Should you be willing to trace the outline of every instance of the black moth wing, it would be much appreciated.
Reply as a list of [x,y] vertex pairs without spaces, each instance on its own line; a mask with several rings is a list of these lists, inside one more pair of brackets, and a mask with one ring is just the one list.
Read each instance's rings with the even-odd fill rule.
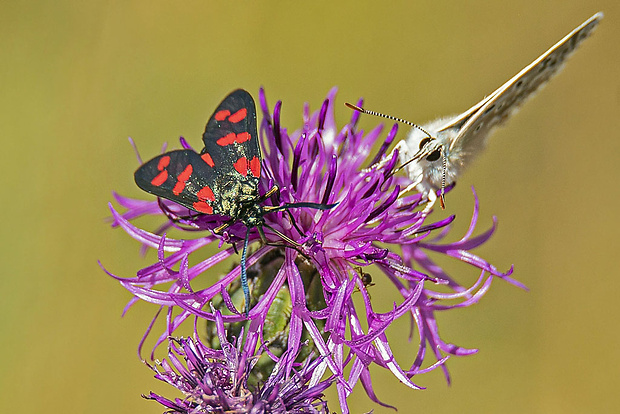
[[204,148],[201,152],[201,157],[209,166],[213,167],[215,176],[213,189],[221,206],[222,214],[235,218],[243,214],[248,205],[256,202],[259,198],[258,187],[261,170],[261,157],[257,131],[256,110],[253,98],[246,90],[238,89],[229,94],[220,104],[208,121],[203,136]]
[[140,166],[134,175],[136,184],[144,191],[175,202],[192,210],[207,214],[228,215],[215,192],[217,174],[213,167],[207,164],[200,155],[191,150],[176,150],[158,156]]
[[203,136],[204,148],[201,152],[201,156],[206,159],[210,158],[216,174],[221,177],[225,175],[233,177],[238,180],[246,180],[255,182],[257,187],[260,174],[260,168],[261,156],[258,138],[255,102],[251,95],[243,89],[239,89],[232,92],[222,101],[208,121]]
[[240,218],[249,204],[255,203],[259,199],[258,186],[261,168],[261,158],[257,132],[256,111],[253,98],[247,91],[239,89],[228,95],[220,104],[208,122],[203,137],[205,146],[199,155],[191,150],[179,150],[166,153],[154,158],[143,165],[136,171],[134,176],[137,185],[147,192],[172,201],[201,213],[228,216],[232,218]]

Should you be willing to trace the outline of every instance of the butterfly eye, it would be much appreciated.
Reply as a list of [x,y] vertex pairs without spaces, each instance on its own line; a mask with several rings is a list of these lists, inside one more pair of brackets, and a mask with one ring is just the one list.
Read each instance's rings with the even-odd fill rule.
[[433,138],[427,137],[421,141],[419,145],[419,149],[422,150],[432,139]]
[[[436,149],[426,157],[426,161],[432,162],[438,160],[441,156],[441,151],[438,149]],[[431,142],[434,138],[428,137],[422,140],[419,145],[419,149],[422,150],[427,144]]]
[[437,161],[441,156],[441,151],[438,149],[437,149],[434,151],[426,157],[426,160],[430,162]]

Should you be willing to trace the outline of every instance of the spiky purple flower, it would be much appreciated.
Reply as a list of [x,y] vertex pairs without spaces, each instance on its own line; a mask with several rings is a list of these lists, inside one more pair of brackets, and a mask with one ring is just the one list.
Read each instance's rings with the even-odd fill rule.
[[258,358],[242,346],[242,342],[237,340],[236,345],[228,341],[223,321],[220,312],[215,311],[215,322],[221,344],[220,349],[216,350],[205,346],[195,333],[193,338],[170,339],[169,344],[168,358],[151,367],[156,373],[156,378],[169,384],[181,391],[185,397],[172,400],[152,392],[146,398],[154,400],[165,406],[169,413],[247,413],[254,414],[271,413],[275,414],[304,413],[329,414],[327,403],[323,399],[323,391],[331,385],[333,378],[311,384],[314,372],[321,360],[308,358],[300,369],[287,373],[284,369],[288,362],[295,359],[295,355],[285,352],[267,380],[259,386],[248,385],[248,377]]
[[[417,208],[423,201],[420,194],[405,195],[400,192],[410,184],[407,178],[392,175],[399,154],[384,154],[398,131],[394,125],[377,154],[370,158],[371,150],[380,136],[382,126],[365,133],[356,126],[360,113],[354,112],[349,122],[338,131],[333,114],[335,90],[331,91],[319,111],[311,114],[306,105],[302,129],[290,133],[280,124],[281,102],[270,112],[262,89],[258,97],[264,117],[260,128],[263,152],[261,195],[277,183],[281,193],[267,202],[274,204],[307,202],[338,205],[328,210],[299,208],[265,214],[266,223],[300,245],[296,249],[259,245],[247,257],[248,273],[254,272],[252,303],[245,332],[244,348],[249,358],[263,351],[274,361],[281,361],[284,355],[298,355],[303,341],[308,338],[321,359],[313,373],[318,377],[327,370],[334,376],[343,412],[348,412],[346,398],[360,380],[371,399],[380,403],[373,392],[369,369],[373,363],[388,369],[402,382],[412,388],[419,389],[410,379],[417,374],[442,366],[449,381],[445,363],[450,355],[468,355],[477,351],[445,343],[439,335],[434,312],[470,305],[477,302],[490,286],[493,277],[499,277],[518,286],[523,286],[509,277],[513,270],[503,273],[470,251],[490,238],[496,226],[478,236],[472,236],[478,217],[477,197],[469,230],[459,242],[440,244],[455,216],[429,224],[427,215]],[[168,311],[167,327],[156,343],[164,343],[187,319],[203,319],[213,323],[216,318],[211,306],[222,311],[222,321],[233,326],[246,320],[240,303],[234,299],[241,267],[237,266],[206,289],[196,289],[191,285],[198,278],[213,278],[208,269],[234,255],[243,241],[246,229],[241,225],[232,226],[222,237],[208,233],[218,224],[205,215],[189,215],[187,210],[169,201],[140,201],[116,196],[117,201],[128,210],[120,215],[111,206],[114,222],[142,244],[157,250],[159,260],[130,279],[114,276],[138,299],[157,304]],[[390,311],[383,313],[374,310],[360,269],[372,265],[380,268],[400,292]],[[396,361],[389,344],[404,338],[388,338],[386,330],[394,320],[406,315],[414,320],[420,343],[414,357],[406,365]],[[427,256],[428,250],[453,257],[480,270],[478,281],[469,288],[462,287]],[[129,220],[146,214],[164,215],[165,223],[154,233],[136,228]],[[197,250],[216,241],[223,250],[191,267],[188,258]],[[163,233],[172,227],[206,232],[203,237],[171,239]],[[423,368],[428,343],[435,357],[435,362]],[[289,372],[298,361],[287,357],[283,372]],[[447,286],[453,293],[440,293],[431,288],[435,285]],[[352,296],[357,291],[361,292],[363,306],[356,306]],[[265,231],[269,242],[282,242],[275,234]],[[250,243],[259,242],[259,234],[251,232]],[[350,374],[345,379],[345,366],[350,366]]]

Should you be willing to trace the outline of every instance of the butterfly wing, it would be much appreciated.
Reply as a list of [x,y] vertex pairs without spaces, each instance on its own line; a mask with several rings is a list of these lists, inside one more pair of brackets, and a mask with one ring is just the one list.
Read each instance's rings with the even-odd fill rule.
[[[597,13],[575,29],[502,86],[461,115],[436,120],[422,126],[428,134],[416,128],[411,129],[405,144],[401,146],[400,158],[403,163],[407,163],[407,172],[414,186],[422,193],[431,196],[435,190],[455,181],[463,170],[483,148],[492,129],[504,121],[529,97],[560,70],[565,60],[584,39],[588,37],[603,17],[602,13]],[[443,148],[444,157],[430,157],[435,150]],[[436,139],[429,140],[429,134]]]
[[208,214],[215,214],[228,215],[222,205],[221,200],[216,197],[217,191],[217,175],[215,169],[210,165],[198,154],[191,150],[176,150],[156,157],[139,167],[134,176],[136,184],[144,191],[175,202],[197,212]]
[[464,156],[476,154],[484,146],[486,139],[493,128],[499,125],[515,112],[521,104],[542,86],[562,68],[566,58],[572,54],[578,45],[590,35],[603,17],[602,13],[597,13],[575,29],[494,92],[463,114],[453,119],[446,125],[441,128],[439,132],[449,132],[449,130],[458,130],[457,135],[450,141],[449,152],[460,152]]

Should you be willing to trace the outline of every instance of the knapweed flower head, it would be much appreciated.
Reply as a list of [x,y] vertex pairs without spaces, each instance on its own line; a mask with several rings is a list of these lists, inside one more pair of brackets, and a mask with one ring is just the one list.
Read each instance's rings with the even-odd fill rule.
[[248,377],[257,360],[256,356],[250,355],[242,348],[240,340],[236,339],[236,344],[229,342],[220,312],[214,311],[215,325],[221,342],[219,349],[213,349],[203,344],[195,331],[194,338],[171,339],[169,343],[168,358],[151,367],[156,373],[156,378],[169,384],[181,391],[184,397],[172,400],[153,392],[144,398],[155,400],[167,408],[169,413],[249,413],[253,414],[272,413],[280,414],[293,413],[307,413],[328,414],[327,403],[323,400],[323,391],[331,385],[333,377],[309,387],[314,371],[320,363],[320,359],[307,358],[300,368],[287,373],[284,369],[288,362],[296,358],[287,351],[283,354],[267,380],[259,386],[248,385]]
[[[441,367],[449,381],[445,361],[451,356],[474,354],[476,349],[466,349],[441,340],[435,316],[436,312],[468,306],[480,300],[496,276],[518,286],[523,286],[509,277],[513,270],[503,273],[470,251],[490,239],[496,226],[474,237],[478,216],[477,197],[469,229],[458,242],[442,243],[455,216],[433,222],[424,209],[423,195],[402,193],[411,183],[408,178],[393,175],[399,154],[386,152],[397,133],[396,124],[381,142],[381,125],[367,133],[358,127],[359,112],[352,113],[349,123],[338,129],[333,114],[335,90],[331,91],[319,111],[311,113],[306,105],[301,128],[289,133],[280,123],[281,101],[270,111],[263,90],[258,96],[263,115],[260,130],[263,158],[259,191],[262,195],[277,185],[280,191],[264,201],[267,206],[301,203],[313,203],[332,206],[324,209],[298,207],[264,214],[266,245],[256,230],[249,232],[247,262],[252,301],[248,315],[243,310],[243,296],[238,289],[242,266],[236,265],[226,274],[214,274],[212,267],[236,256],[245,243],[246,227],[238,222],[219,235],[211,232],[227,220],[205,214],[198,214],[168,200],[142,201],[116,196],[117,201],[127,210],[121,214],[111,207],[114,223],[148,248],[156,249],[159,260],[129,278],[114,276],[134,297],[130,305],[141,299],[158,305],[167,312],[167,327],[156,343],[166,342],[186,322],[206,321],[205,344],[215,349],[222,346],[221,330],[216,327],[216,314],[229,327],[228,336],[243,337],[243,352],[248,359],[261,356],[271,362],[260,369],[256,365],[249,383],[261,384],[276,367],[287,376],[313,351],[317,356],[309,386],[316,386],[324,375],[334,379],[343,412],[348,412],[347,397],[360,380],[371,400],[382,404],[374,394],[369,368],[374,364],[387,369],[409,388],[420,389],[412,380],[414,375]],[[405,339],[386,332],[395,319],[408,316],[419,339],[408,361],[397,361],[389,345]],[[428,256],[430,252],[452,257],[480,271],[477,281],[468,288],[460,284]],[[383,313],[373,308],[366,273],[369,266],[380,269],[385,277],[373,279],[376,285],[392,284],[398,293],[391,308]],[[142,215],[162,215],[163,223],[154,233],[136,227],[130,221]],[[220,251],[190,267],[190,257],[198,256],[206,246],[217,243]],[[173,238],[166,234],[172,227],[189,236]],[[434,359],[427,362],[427,346]],[[282,241],[282,234],[295,245]],[[190,148],[183,137],[180,145]],[[377,153],[372,149],[380,143]]]

